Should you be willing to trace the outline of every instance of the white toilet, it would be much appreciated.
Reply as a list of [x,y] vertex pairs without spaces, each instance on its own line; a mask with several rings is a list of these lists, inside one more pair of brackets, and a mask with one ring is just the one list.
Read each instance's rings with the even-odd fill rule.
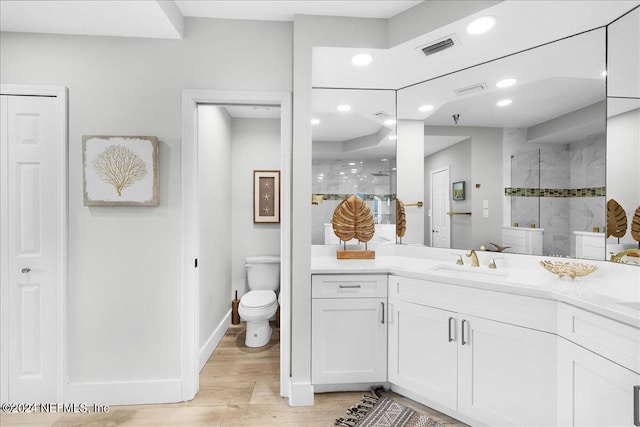
[[278,306],[276,292],[279,288],[280,280],[280,256],[255,256],[246,258],[247,281],[250,291],[241,297],[238,311],[242,319],[247,322],[247,327],[245,343],[246,347],[260,347],[265,345],[269,342],[272,332],[269,321],[275,314]]

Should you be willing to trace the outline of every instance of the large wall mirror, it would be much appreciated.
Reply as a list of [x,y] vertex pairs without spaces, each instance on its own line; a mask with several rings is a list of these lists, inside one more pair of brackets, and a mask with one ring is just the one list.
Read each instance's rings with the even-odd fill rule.
[[[612,236],[607,237],[607,259],[612,255],[624,253],[630,249],[640,249],[640,232],[633,233],[633,221],[640,225],[640,204],[640,77],[640,13],[640,8],[636,8],[608,26],[607,93],[607,200],[614,200],[626,213],[628,228],[620,237]],[[628,255],[619,256],[619,260],[631,264],[640,265],[640,258]]]
[[[605,29],[598,29],[398,90],[398,117],[400,121],[420,121],[424,123],[424,145],[422,154],[424,165],[424,244],[438,247],[494,249],[510,246],[506,251],[542,255],[580,256],[584,248],[577,247],[583,235],[601,239],[601,251],[591,256],[604,258],[605,196]],[[461,198],[454,193],[454,183],[464,183],[464,193]],[[398,151],[405,146],[399,141]]]
[[[586,3],[579,4],[582,19],[593,19],[588,31],[579,30],[548,41],[521,45],[517,52],[479,59],[481,50],[473,50],[476,41],[461,35],[460,53],[436,53],[431,62],[420,64],[413,45],[399,46],[376,56],[381,65],[375,73],[354,70],[345,65],[355,49],[324,48],[313,56],[318,59],[318,75],[327,76],[317,86],[333,86],[337,89],[313,89],[313,118],[321,120],[324,113],[346,122],[347,116],[338,116],[337,105],[353,102],[348,132],[340,126],[313,127],[313,244],[337,243],[326,230],[334,208],[343,196],[359,192],[382,206],[396,196],[406,202],[422,201],[425,205],[407,210],[407,232],[403,243],[462,249],[502,250],[513,253],[609,260],[612,254],[640,247],[631,232],[634,213],[640,206],[640,85],[640,9],[630,3],[602,9],[600,22],[585,12]],[[434,74],[424,67],[425,81],[401,81],[405,73],[390,73],[389,58],[400,58],[405,50],[412,70],[430,64],[438,70],[465,57],[476,58],[477,66],[471,62]],[[622,237],[607,237],[607,203],[614,198],[626,211],[629,231]],[[401,87],[396,90],[343,89],[358,82],[368,86]],[[378,210],[380,223],[394,223],[393,210]],[[383,138],[396,135],[397,149],[391,145]],[[391,234],[380,234],[380,242],[392,242]],[[516,3],[506,2],[494,9],[517,7]],[[640,258],[626,257],[625,262],[634,263]],[[365,149],[380,149],[369,157]],[[458,31],[456,22],[445,31]],[[368,121],[368,130],[356,131]]]
[[395,90],[384,90],[313,89],[312,98],[312,244],[340,244],[331,227],[331,222],[334,210],[343,199],[355,193],[366,202],[373,214],[375,223],[375,235],[370,243],[395,243],[395,211],[396,165],[395,159],[396,143]]

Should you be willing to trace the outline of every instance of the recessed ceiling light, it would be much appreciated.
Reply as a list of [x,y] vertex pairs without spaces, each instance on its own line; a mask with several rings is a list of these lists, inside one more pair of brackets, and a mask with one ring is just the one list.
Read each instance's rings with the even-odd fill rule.
[[503,88],[508,87],[513,85],[518,81],[514,78],[506,78],[496,83],[496,87],[501,88]]
[[423,105],[419,107],[418,110],[422,112],[426,112],[430,111],[434,109],[434,106],[432,105]]
[[348,162],[349,166],[354,166],[355,164],[355,162],[349,162],[349,164]]
[[339,173],[340,175],[344,175],[344,171],[340,171]]
[[397,140],[397,136],[396,135],[392,135],[387,138],[390,140]]
[[349,105],[344,104],[337,107],[337,110],[341,112],[347,112],[351,110],[351,106]]
[[606,70],[602,72],[601,75],[602,77],[606,77],[607,76],[607,72]]
[[388,119],[384,121],[384,124],[389,126],[392,125],[396,124],[396,120],[394,119]]
[[510,99],[505,99],[498,101],[496,105],[501,107],[510,105],[512,102],[512,100]]
[[476,19],[469,23],[466,29],[468,34],[476,35],[484,33],[492,29],[495,24],[495,17],[491,16],[484,16]]
[[311,124],[314,125],[318,125],[320,122],[320,120],[318,119],[311,119]]
[[354,65],[359,66],[365,66],[371,63],[372,61],[372,56],[368,54],[364,53],[362,53],[354,56],[353,56],[351,60]]
[[351,169],[351,173],[353,174],[357,173],[357,169],[355,168],[353,169]]

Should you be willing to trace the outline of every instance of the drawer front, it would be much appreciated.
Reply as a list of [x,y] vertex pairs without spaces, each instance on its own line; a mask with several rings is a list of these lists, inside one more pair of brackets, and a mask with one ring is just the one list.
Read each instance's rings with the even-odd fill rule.
[[387,275],[355,275],[312,275],[312,298],[349,298],[358,297],[365,298],[369,297],[386,298],[387,294]]
[[488,319],[552,333],[556,332],[557,310],[555,301],[486,290],[431,281],[395,276],[389,276],[389,298],[397,299]]
[[567,339],[619,364],[636,373],[640,373],[640,329],[598,315],[563,303],[558,303],[558,334]]

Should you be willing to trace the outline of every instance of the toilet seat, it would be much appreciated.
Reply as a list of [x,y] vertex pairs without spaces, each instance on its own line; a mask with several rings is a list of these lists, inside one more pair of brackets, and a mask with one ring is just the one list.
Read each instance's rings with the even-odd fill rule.
[[244,309],[249,311],[254,310],[262,310],[270,307],[277,304],[277,300],[275,292],[268,290],[254,290],[247,293],[242,296],[240,302],[240,306]]

